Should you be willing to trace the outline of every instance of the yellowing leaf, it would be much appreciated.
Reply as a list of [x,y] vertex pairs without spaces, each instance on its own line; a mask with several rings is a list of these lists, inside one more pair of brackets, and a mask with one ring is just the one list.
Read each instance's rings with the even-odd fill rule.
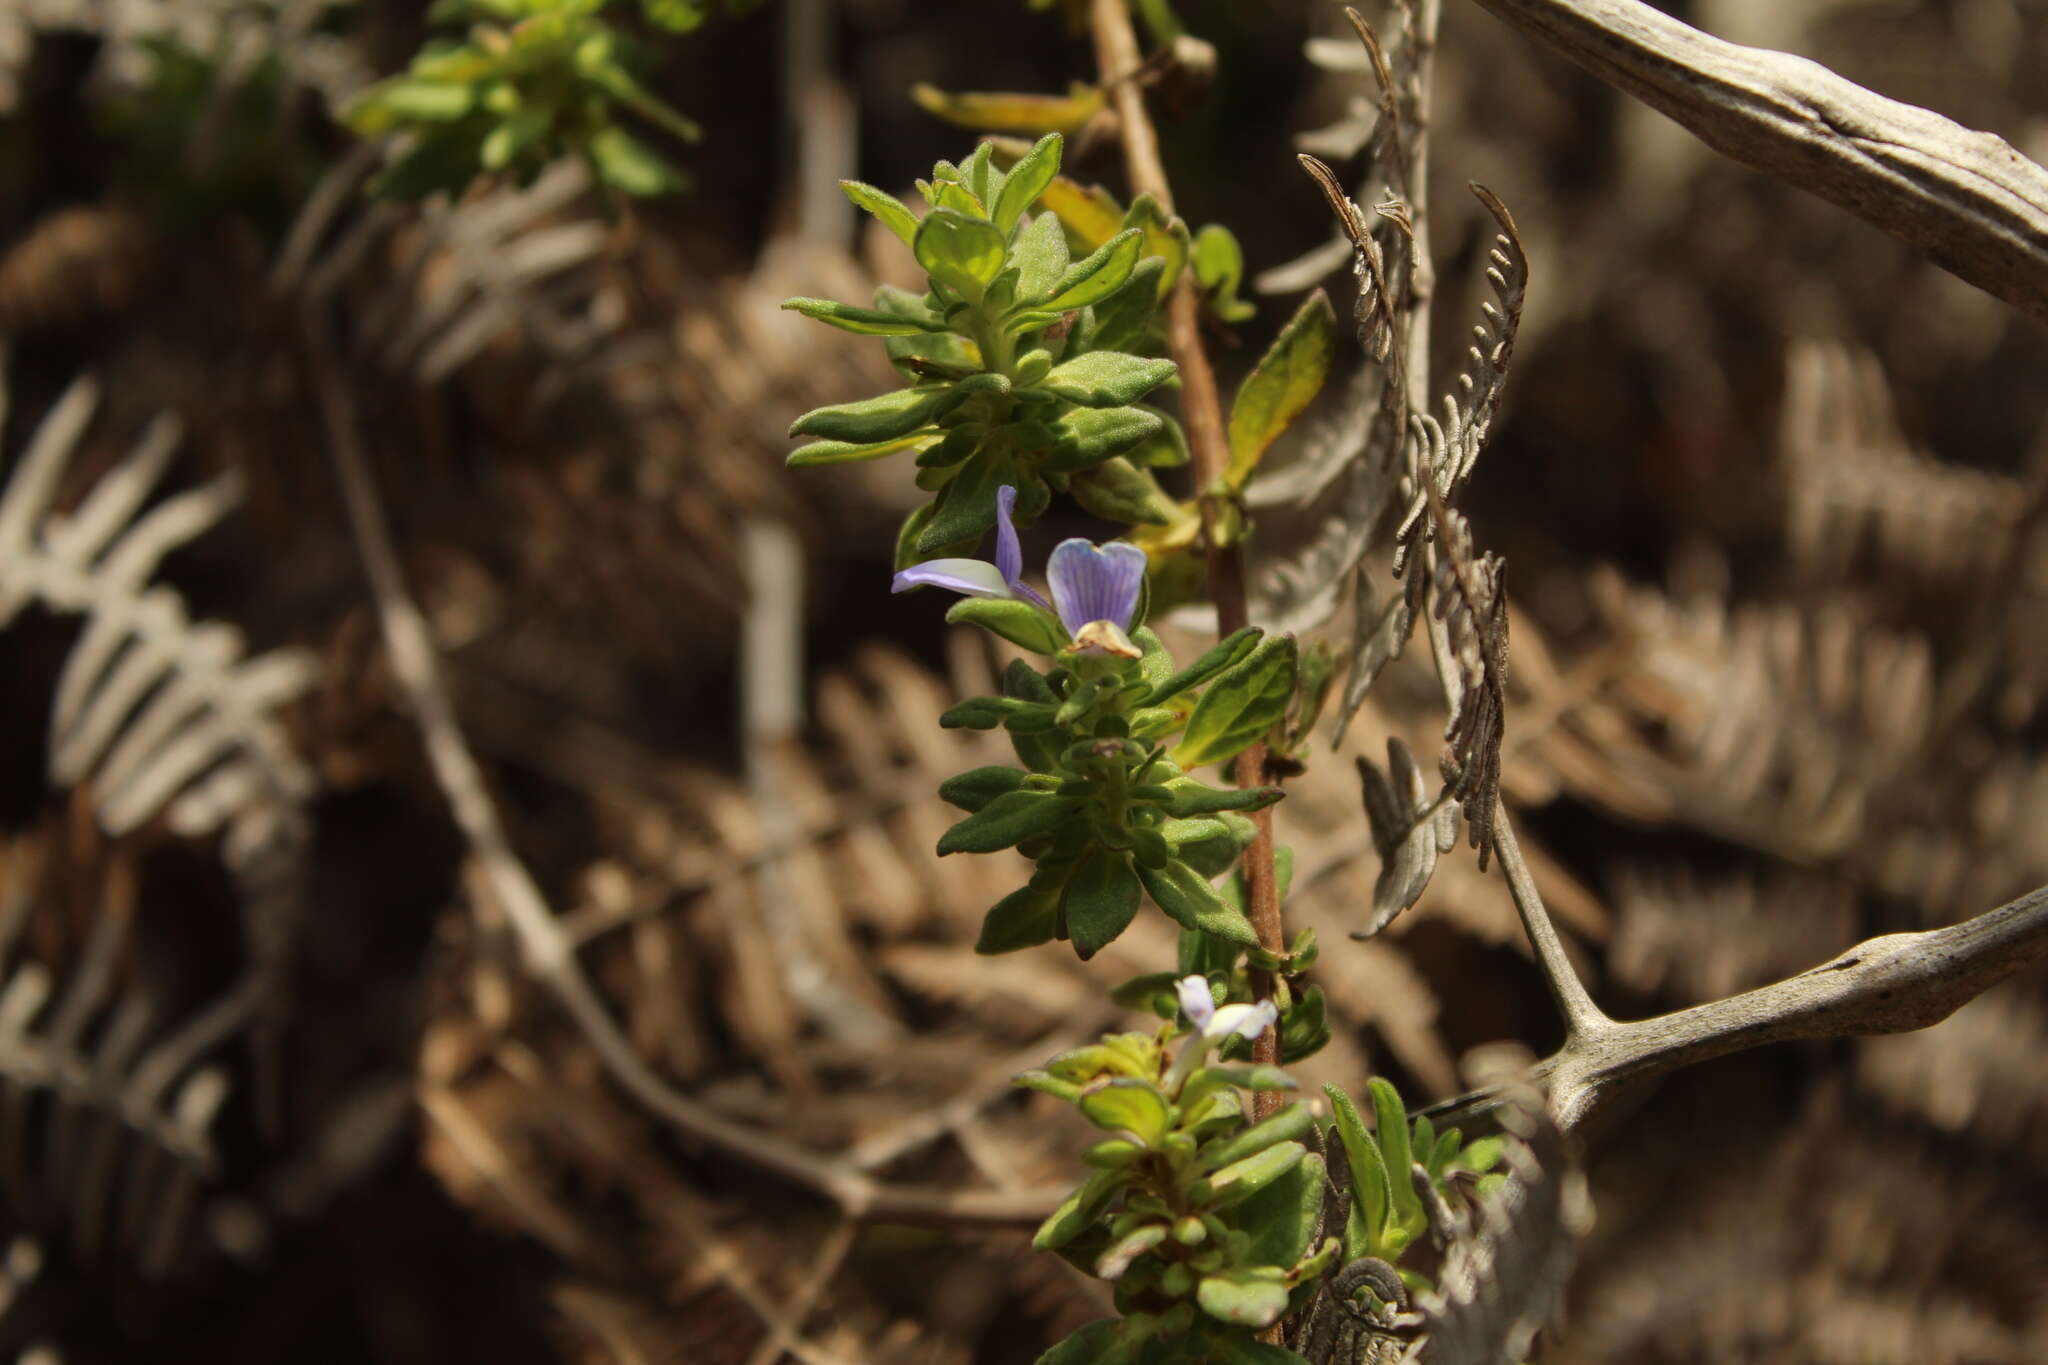
[[976,130],[1033,134],[1074,132],[1104,107],[1105,99],[1099,88],[1075,82],[1064,96],[1017,93],[948,93],[923,82],[911,87],[912,98],[926,111],[949,122]]
[[1266,450],[1319,392],[1327,377],[1334,353],[1336,315],[1325,293],[1319,289],[1305,301],[1243,383],[1233,403],[1229,423],[1229,462],[1224,479],[1231,491],[1241,490],[1249,480]]

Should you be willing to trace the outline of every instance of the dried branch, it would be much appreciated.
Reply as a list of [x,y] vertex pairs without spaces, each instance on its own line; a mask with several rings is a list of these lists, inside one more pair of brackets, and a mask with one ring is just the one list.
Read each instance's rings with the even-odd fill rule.
[[2048,322],[2048,171],[2023,157],[1998,135],[1967,129],[1936,113],[1882,97],[1805,58],[1718,40],[1635,0],[1479,0],[1489,11],[1592,73],[1671,117],[1716,150],[1744,164],[1817,194],[1929,254],[1939,265],[2040,320]]

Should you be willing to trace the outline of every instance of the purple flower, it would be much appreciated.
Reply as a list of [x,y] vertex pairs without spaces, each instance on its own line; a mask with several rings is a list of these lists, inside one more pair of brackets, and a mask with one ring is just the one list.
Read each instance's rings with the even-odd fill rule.
[[1143,586],[1147,560],[1143,550],[1126,542],[1111,542],[1098,546],[1082,538],[1069,538],[1054,549],[1046,568],[1052,602],[1022,581],[1020,544],[1012,520],[1017,489],[1004,484],[997,495],[997,547],[995,563],[964,558],[932,560],[895,574],[891,591],[900,592],[916,586],[937,586],[969,596],[1012,598],[1055,612],[1079,651],[1136,659],[1142,652],[1127,638]]
[[1016,598],[1050,610],[1045,598],[1021,580],[1021,549],[1012,518],[1017,489],[1007,484],[997,490],[997,546],[995,563],[963,558],[934,559],[895,574],[891,591],[899,593],[918,586],[939,586],[972,597]]

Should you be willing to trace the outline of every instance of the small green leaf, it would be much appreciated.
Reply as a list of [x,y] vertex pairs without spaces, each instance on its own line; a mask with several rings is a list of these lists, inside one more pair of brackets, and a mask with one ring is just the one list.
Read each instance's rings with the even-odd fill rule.
[[1128,854],[1098,846],[1082,859],[1067,885],[1063,906],[1068,934],[1080,958],[1085,961],[1113,940],[1131,923],[1142,899],[1142,887]]
[[[815,409],[798,418],[789,431],[791,436],[811,436],[852,444],[873,444],[901,438],[933,424],[981,388],[971,380],[957,383],[906,388],[849,403]],[[1001,376],[976,376],[993,379]]]
[[910,209],[894,196],[879,188],[856,180],[843,180],[839,183],[844,193],[855,205],[871,214],[908,246],[914,243],[918,221]]
[[785,300],[781,306],[846,331],[864,335],[901,336],[943,331],[944,324],[932,318],[921,320],[879,310],[862,308],[829,300],[798,297]]
[[1141,256],[1158,257],[1163,261],[1163,270],[1157,284],[1156,302],[1162,302],[1180,278],[1187,263],[1190,249],[1189,233],[1184,222],[1167,214],[1151,194],[1140,194],[1133,200],[1122,221],[1122,227],[1139,230],[1142,235]]
[[688,187],[688,178],[643,142],[615,124],[599,130],[586,141],[585,149],[600,181],[629,194],[640,197],[651,197],[679,191]]
[[[1010,170],[992,208],[992,221],[997,228],[1007,233],[1023,214],[1039,197],[1057,173],[1061,161],[1063,142],[1059,132],[1048,132]],[[1019,291],[1022,297],[1030,298],[1035,296]]]
[[[1308,1133],[1313,1124],[1313,1115],[1308,1105],[1294,1101],[1264,1120],[1198,1154],[1203,1171],[1217,1171],[1282,1142],[1296,1142]],[[1214,1072],[1239,1069],[1212,1066],[1204,1069]],[[1277,1071],[1277,1068],[1263,1067],[1259,1071]],[[1293,1082],[1289,1080],[1286,1086],[1277,1088],[1292,1088]]]
[[1244,1264],[1293,1266],[1308,1249],[1320,1215],[1325,1188],[1325,1165],[1322,1157],[1310,1152],[1296,1166],[1237,1206],[1231,1221],[1250,1234],[1251,1242],[1242,1259]]
[[1038,1357],[1034,1365],[1138,1365],[1143,1350],[1149,1344],[1152,1334],[1140,1331],[1144,1323],[1122,1318],[1101,1320],[1086,1325]]
[[1255,306],[1236,297],[1244,269],[1242,251],[1234,235],[1220,224],[1209,224],[1195,235],[1192,246],[1192,263],[1197,283],[1216,316],[1226,323],[1245,321],[1256,314]]
[[1478,1138],[1464,1147],[1450,1162],[1451,1168],[1487,1173],[1500,1161],[1505,1149],[1505,1140],[1497,1136]]
[[1032,702],[1054,703],[1057,699],[1046,677],[1025,660],[1012,659],[1006,668],[1001,682],[1004,696]]
[[1086,510],[1101,518],[1133,525],[1164,525],[1171,521],[1175,506],[1148,471],[1135,466],[1121,456],[1113,456],[1091,467],[1075,472],[1069,481],[1069,492]]
[[418,79],[399,75],[367,88],[350,103],[343,117],[349,127],[363,137],[378,137],[394,131],[408,121],[453,121],[467,116],[476,106],[476,87],[470,84]]
[[1424,1219],[1420,1198],[1410,1177],[1411,1155],[1409,1125],[1405,1108],[1395,1087],[1384,1078],[1374,1077],[1367,1084],[1376,1112],[1375,1136],[1381,1148],[1389,1180],[1394,1225],[1419,1231]]
[[1234,491],[1244,488],[1270,445],[1296,418],[1321,389],[1327,377],[1335,349],[1335,314],[1327,296],[1320,288],[1308,298],[1277,337],[1238,391],[1229,416],[1229,460],[1224,481]]
[[1045,793],[1019,790],[996,798],[981,810],[952,826],[938,841],[937,850],[940,857],[959,852],[987,853],[1009,848],[1022,841],[1050,832],[1075,815],[1080,804],[1071,798]]
[[1087,306],[1107,297],[1127,281],[1139,258],[1142,234],[1132,229],[1118,234],[1090,255],[1070,266],[1059,279],[1052,294],[1040,305],[1047,311],[1058,312]]
[[1289,1291],[1281,1279],[1258,1276],[1242,1269],[1204,1276],[1197,1286],[1197,1301],[1204,1312],[1218,1321],[1258,1329],[1268,1327],[1285,1312],[1289,1301]]
[[1164,806],[1170,815],[1180,817],[1211,814],[1226,811],[1248,812],[1266,808],[1281,800],[1285,793],[1279,787],[1222,789],[1208,786],[1191,777],[1183,777],[1167,782],[1166,789],[1172,797]]
[[1265,634],[1259,627],[1246,626],[1234,632],[1208,649],[1185,669],[1178,672],[1166,683],[1155,686],[1143,700],[1147,704],[1155,705],[1194,686],[1198,686],[1248,656]]
[[1345,1253],[1348,1260],[1378,1254],[1383,1247],[1391,1208],[1390,1178],[1379,1146],[1364,1127],[1358,1111],[1350,1097],[1337,1086],[1325,1084],[1324,1091],[1331,1102],[1339,1136],[1346,1153],[1352,1177],[1353,1198],[1345,1238]]
[[933,427],[921,427],[902,436],[886,440],[866,443],[839,441],[817,441],[798,448],[785,459],[788,468],[818,467],[876,459],[935,440],[940,433]]
[[1052,942],[1058,931],[1058,894],[1027,886],[1007,895],[987,912],[975,948],[976,954],[996,955]]
[[969,813],[977,812],[997,797],[1022,788],[1028,775],[1021,770],[1005,765],[987,765],[958,774],[942,783],[938,791],[940,798]]
[[969,302],[977,302],[1003,268],[1006,251],[1005,236],[988,222],[951,208],[936,208],[921,221],[913,242],[914,255],[929,275]]
[[1062,414],[1053,425],[1055,444],[1043,467],[1050,472],[1072,472],[1091,467],[1117,456],[1161,429],[1163,419],[1156,413],[1140,407],[1106,408],[1072,407]]
[[1332,1033],[1326,1019],[1326,1001],[1321,987],[1312,985],[1305,990],[1282,1016],[1279,1026],[1280,1057],[1283,1064],[1292,1064],[1321,1050],[1330,1040]]
[[1020,233],[1011,249],[1010,260],[1019,271],[1017,297],[1023,306],[1030,308],[1049,295],[1071,263],[1068,247],[1055,215],[1045,213],[1040,215]]
[[1247,1066],[1216,1064],[1203,1069],[1219,1082],[1255,1091],[1283,1091],[1297,1089],[1299,1084],[1280,1067],[1269,1065]]
[[1146,347],[1157,312],[1166,265],[1164,259],[1148,255],[1140,260],[1125,283],[1107,297],[1093,305],[1093,323],[1086,335],[1087,347],[1098,350],[1133,351]]
[[[1065,1102],[1073,1102],[1078,1100],[1083,1087],[1071,1081],[1053,1076],[1041,1069],[1030,1069],[1012,1078],[1012,1085],[1048,1094]],[[1008,950],[999,948],[990,951],[999,952]],[[982,951],[978,944],[977,951]]]
[[1084,1093],[1078,1103],[1082,1112],[1098,1126],[1116,1133],[1127,1133],[1149,1149],[1160,1150],[1171,1125],[1171,1107],[1153,1084],[1135,1078],[1116,1077],[1092,1087]]
[[1039,1250],[1052,1250],[1065,1245],[1096,1222],[1116,1192],[1123,1187],[1126,1177],[1119,1171],[1103,1170],[1093,1175],[1070,1195],[1041,1225],[1033,1239],[1033,1248]]
[[1132,404],[1177,374],[1175,362],[1165,359],[1148,359],[1113,351],[1091,351],[1053,367],[1039,386],[1072,402],[1096,408],[1114,408]]
[[1144,1148],[1125,1139],[1111,1138],[1095,1144],[1082,1154],[1083,1163],[1099,1169],[1112,1170],[1127,1169],[1143,1160],[1146,1154]]
[[[1250,845],[1256,834],[1256,826],[1246,817],[1230,812],[1222,812],[1200,820],[1169,821],[1159,832],[1175,841],[1174,855],[1204,878],[1220,874],[1236,863],[1243,850]],[[1223,897],[1227,906],[1231,898]]]
[[1189,719],[1184,737],[1171,756],[1182,768],[1192,768],[1228,759],[1260,739],[1284,714],[1293,691],[1296,656],[1296,643],[1290,635],[1265,638],[1245,659],[1221,673],[1207,686]]
[[976,697],[963,700],[941,714],[938,722],[942,728],[992,729],[1020,715],[1043,714],[1049,729],[1052,707],[1008,697]]
[[966,598],[952,605],[945,618],[949,624],[975,624],[1022,648],[1044,655],[1056,654],[1066,643],[1064,632],[1053,617],[1033,604],[1015,599],[989,598]]
[[1208,881],[1184,862],[1173,859],[1160,868],[1139,867],[1139,875],[1149,895],[1168,915],[1187,928],[1200,930],[1223,939],[1248,946],[1258,946],[1257,934],[1250,922],[1242,913],[1225,904]]
[[1171,1231],[1167,1224],[1154,1222],[1143,1226],[1125,1235],[1104,1252],[1096,1263],[1095,1274],[1108,1281],[1120,1278],[1137,1258],[1165,1241]]

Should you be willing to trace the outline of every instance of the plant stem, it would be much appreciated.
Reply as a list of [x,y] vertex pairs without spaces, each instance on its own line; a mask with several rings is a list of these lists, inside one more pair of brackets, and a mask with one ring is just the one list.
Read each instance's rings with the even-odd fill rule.
[[[1185,270],[1168,297],[1167,341],[1182,382],[1182,408],[1200,506],[1211,596],[1217,608],[1219,638],[1250,624],[1245,568],[1240,545],[1217,534],[1218,498],[1209,491],[1220,487],[1229,456],[1219,391],[1200,333],[1199,301],[1192,275]],[[1100,80],[1110,89],[1118,119],[1127,171],[1134,193],[1151,194],[1168,216],[1173,213],[1173,200],[1160,155],[1158,139],[1138,83],[1129,78],[1143,62],[1125,0],[1092,0],[1090,22]],[[1276,879],[1271,808],[1253,814],[1257,834],[1242,860],[1249,916],[1264,950],[1284,954],[1286,942]],[[1236,760],[1235,779],[1241,787],[1265,786],[1269,781],[1264,744],[1246,749]],[[1265,1065],[1279,1063],[1278,1026],[1263,1033],[1254,1043],[1254,1060]],[[1281,1107],[1277,1092],[1256,1092],[1254,1118],[1264,1118]],[[1254,994],[1269,999],[1275,988],[1269,973],[1253,972]]]

